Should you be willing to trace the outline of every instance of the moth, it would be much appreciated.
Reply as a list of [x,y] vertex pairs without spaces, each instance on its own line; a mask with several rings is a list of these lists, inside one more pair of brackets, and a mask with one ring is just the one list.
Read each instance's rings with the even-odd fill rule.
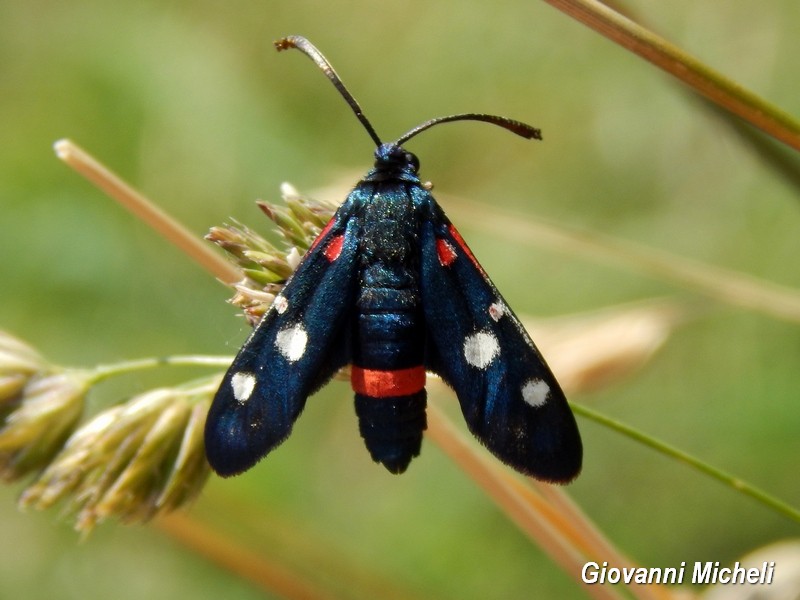
[[440,123],[459,120],[485,121],[527,138],[542,138],[538,129],[504,117],[471,113],[442,117],[425,122],[394,142],[383,143],[325,57],[303,37],[289,36],[274,43],[279,50],[295,48],[309,56],[337,88],[376,144],[374,167],[358,183],[315,240],[293,274],[236,356],[220,385],[207,416],[205,443],[208,461],[220,476],[236,475],[250,468],[288,437],[309,396],[326,383],[340,368],[349,365],[360,432],[371,457],[393,473],[402,473],[419,453],[426,422],[426,371],[438,374],[456,393],[468,428],[495,456],[518,471],[545,481],[566,483],[574,478],[581,469],[582,447],[577,425],[560,386],[529,336],[419,176],[419,160],[402,145],[420,132]]

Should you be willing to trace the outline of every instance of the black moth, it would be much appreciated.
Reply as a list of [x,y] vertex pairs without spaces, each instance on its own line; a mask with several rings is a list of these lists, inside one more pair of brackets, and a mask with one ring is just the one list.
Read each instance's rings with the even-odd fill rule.
[[550,482],[569,482],[581,469],[582,447],[578,429],[563,392],[533,342],[418,175],[419,161],[401,145],[434,124],[457,120],[478,120],[498,125],[526,138],[541,138],[538,129],[506,118],[481,114],[463,114],[434,119],[418,126],[393,143],[383,143],[326,59],[306,39],[292,35],[275,43],[278,49],[298,48],[317,64],[338,89],[376,144],[375,165],[356,186],[316,239],[295,272],[233,361],[216,395],[207,418],[205,441],[208,460],[216,472],[225,477],[247,470],[287,438],[309,395],[326,383],[338,369],[349,364],[360,430],[372,458],[394,473],[402,473],[419,453],[426,422],[425,371],[436,373],[455,390],[470,431],[500,460],[521,472]]

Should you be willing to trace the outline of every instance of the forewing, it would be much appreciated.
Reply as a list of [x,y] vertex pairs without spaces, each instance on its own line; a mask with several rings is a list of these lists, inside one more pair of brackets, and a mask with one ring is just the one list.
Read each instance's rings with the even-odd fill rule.
[[356,282],[359,221],[357,214],[358,198],[355,191],[337,212],[315,241],[282,291],[241,349],[228,370],[214,399],[207,418],[205,440],[208,461],[217,473],[226,477],[245,471],[287,438],[309,395],[326,382],[337,369],[349,362],[348,323]]
[[560,387],[544,360],[526,332],[432,196],[422,190],[429,200],[421,199],[419,204],[429,211],[421,226],[421,291],[428,333],[427,368],[441,376],[457,393],[469,429],[493,454],[519,471],[546,481],[566,482],[574,478],[581,469],[582,447],[576,423]]

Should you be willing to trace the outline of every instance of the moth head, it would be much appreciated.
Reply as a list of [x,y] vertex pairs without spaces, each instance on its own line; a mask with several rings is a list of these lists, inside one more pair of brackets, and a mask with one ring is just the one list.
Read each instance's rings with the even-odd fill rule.
[[376,148],[375,155],[375,167],[379,169],[387,169],[408,171],[416,175],[419,169],[420,165],[418,158],[412,153],[407,151],[401,146],[396,143],[383,143]]

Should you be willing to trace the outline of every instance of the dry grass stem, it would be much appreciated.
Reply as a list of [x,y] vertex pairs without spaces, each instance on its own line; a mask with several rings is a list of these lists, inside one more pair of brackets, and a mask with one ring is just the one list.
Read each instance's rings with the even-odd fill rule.
[[[521,496],[515,486],[510,485],[506,479],[499,475],[499,469],[492,466],[487,459],[478,454],[441,411],[430,402],[427,409],[428,421],[427,437],[435,442],[451,459],[475,481],[526,535],[532,539],[570,576],[579,580],[583,560],[581,554],[560,530],[544,514],[545,508],[542,504],[535,505]],[[601,598],[619,598],[616,594],[607,594],[598,586],[597,590],[603,593],[592,597]]]
[[[581,581],[581,570],[587,559],[594,559],[600,563],[613,557],[622,557],[583,514],[565,501],[556,502],[525,486],[502,466],[480,454],[435,405],[429,403],[427,437],[431,439],[467,474],[476,482],[508,517],[586,591],[590,597],[605,600],[618,599],[622,597],[616,589],[608,586],[584,586]],[[631,585],[628,590],[639,600],[668,600],[673,598],[670,592],[648,586]],[[622,558],[618,565],[634,566],[629,560]],[[564,494],[560,489],[553,493]]]
[[242,277],[238,271],[204,242],[167,213],[129,185],[84,150],[69,140],[61,139],[53,145],[58,157],[108,195],[189,256],[201,266],[225,283],[235,283]]
[[672,75],[705,97],[791,147],[800,150],[800,123],[788,114],[712,69],[694,57],[674,46],[664,39],[620,14],[597,0],[544,0],[549,4]]
[[455,209],[449,212],[459,213],[459,222],[469,222],[475,227],[524,244],[534,244],[553,250],[582,256],[597,262],[612,263],[663,281],[669,281],[724,303],[753,310],[784,320],[800,323],[800,291],[743,273],[707,264],[629,241],[594,232],[566,226],[531,216],[523,218],[504,212],[494,206],[489,212],[484,205],[463,200],[451,202]]
[[181,513],[173,513],[156,521],[158,526],[197,554],[205,557],[215,564],[220,566],[250,582],[271,595],[291,600],[330,600],[332,596],[312,586],[301,576],[291,570],[286,566],[267,559],[262,555],[250,552],[231,542],[228,537],[217,533],[207,526]]

